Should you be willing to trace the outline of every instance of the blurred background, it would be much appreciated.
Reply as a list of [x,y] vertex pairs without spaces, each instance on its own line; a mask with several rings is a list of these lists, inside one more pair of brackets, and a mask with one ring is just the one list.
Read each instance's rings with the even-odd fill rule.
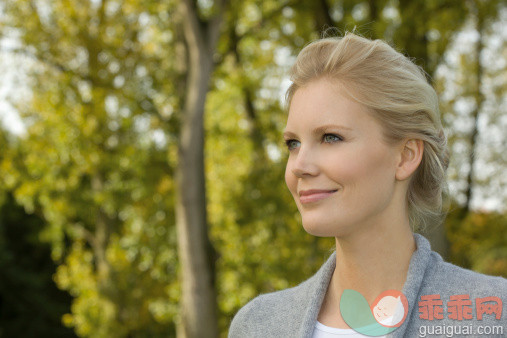
[[334,238],[316,238],[305,233],[295,204],[284,182],[284,172],[287,153],[281,134],[286,122],[283,95],[290,83],[287,73],[298,52],[330,26],[332,36],[353,30],[366,37],[384,39],[425,69],[440,96],[442,117],[449,139],[451,162],[449,170],[450,212],[445,224],[428,235],[435,249],[452,263],[483,273],[507,277],[507,135],[507,7],[504,1],[324,0],[159,0],[2,0],[0,8],[0,337],[226,337],[231,318],[240,307],[257,295],[293,286],[314,274],[335,247]]

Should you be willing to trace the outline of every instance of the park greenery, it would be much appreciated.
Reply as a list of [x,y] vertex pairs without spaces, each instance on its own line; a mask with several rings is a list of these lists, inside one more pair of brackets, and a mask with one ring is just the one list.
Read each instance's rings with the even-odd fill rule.
[[[325,0],[246,0],[242,1],[180,0],[98,0],[66,1],[4,0],[0,5],[0,36],[12,42],[0,49],[2,58],[13,58],[26,79],[27,95],[13,95],[10,102],[27,129],[17,136],[6,128],[0,129],[0,268],[0,337],[29,336],[132,337],[196,337],[204,331],[207,337],[226,337],[231,319],[240,307],[258,294],[294,286],[313,274],[334,249],[334,239],[309,236],[302,227],[297,209],[283,179],[287,152],[281,136],[287,114],[282,98],[290,66],[301,47],[324,34],[339,35],[352,30],[367,37],[384,39],[424,68],[440,95],[443,122],[448,132],[451,153],[449,214],[441,235],[447,245],[440,250],[448,261],[476,271],[507,277],[507,223],[505,167],[505,96],[507,91],[505,35],[500,34],[506,10],[501,1]],[[187,259],[210,272],[206,300],[200,309],[193,306],[200,298],[188,300],[184,289],[201,276],[188,267]],[[459,50],[458,35],[467,30],[474,33],[468,50]],[[204,310],[214,324],[203,320],[201,331],[191,331],[200,318],[198,310]],[[198,217],[189,238],[180,238],[192,215]],[[500,206],[489,210],[479,203],[494,195]],[[194,185],[205,189],[197,196],[184,193]],[[193,262],[186,252],[203,254],[204,260]]]

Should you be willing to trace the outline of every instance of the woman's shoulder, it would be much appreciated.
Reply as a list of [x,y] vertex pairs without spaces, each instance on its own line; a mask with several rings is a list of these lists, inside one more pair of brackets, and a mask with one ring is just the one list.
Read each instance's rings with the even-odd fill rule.
[[261,294],[251,300],[239,310],[236,316],[247,315],[251,317],[270,317],[271,313],[279,311],[281,307],[285,307],[289,308],[295,305],[296,303],[301,302],[301,297],[304,293],[305,286],[303,283],[297,286],[273,292]]
[[308,280],[294,287],[269,293],[262,294],[252,299],[237,312],[232,321],[229,330],[229,337],[259,337],[266,336],[266,332],[280,331],[279,334],[282,334],[285,326],[298,317],[304,309],[305,305],[305,300],[309,293],[310,284]]
[[500,276],[494,276],[485,274],[467,269],[443,260],[441,256],[436,252],[432,252],[432,267],[425,284],[431,284],[440,286],[441,289],[448,289],[452,291],[456,291],[460,290],[467,291],[472,291],[475,293],[490,292],[494,287],[495,291],[502,292],[504,296],[507,296],[507,279]]
[[316,309],[322,296],[326,291],[329,280],[334,269],[335,253],[333,252],[317,272],[309,278],[297,285],[293,287],[278,291],[262,294],[251,300],[238,311],[232,320],[229,331],[229,337],[277,337],[294,336],[295,332],[299,332],[309,312]]
[[464,268],[443,260],[441,256],[435,252],[431,252],[430,267],[427,271],[423,279],[421,287],[418,293],[418,302],[422,302],[426,301],[430,298],[436,300],[446,307],[453,306],[458,303],[476,306],[483,303],[488,304],[494,303],[503,308],[503,312],[507,312],[507,279],[500,276],[494,276],[481,273]]
[[493,276],[470,270],[451,263],[446,261],[436,252],[432,250],[429,242],[423,235],[415,234],[416,240],[421,252],[416,255],[417,261],[411,274],[423,274],[419,286],[419,292],[424,292],[432,294],[469,294],[480,295],[487,294],[492,292],[507,297],[507,279],[499,276]]

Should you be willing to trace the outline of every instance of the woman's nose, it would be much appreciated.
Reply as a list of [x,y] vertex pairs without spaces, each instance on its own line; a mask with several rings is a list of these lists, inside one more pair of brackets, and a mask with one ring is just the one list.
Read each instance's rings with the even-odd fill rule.
[[292,170],[293,174],[298,177],[302,177],[308,175],[315,176],[318,172],[318,168],[315,157],[316,154],[312,152],[309,148],[300,147],[300,148],[293,163]]

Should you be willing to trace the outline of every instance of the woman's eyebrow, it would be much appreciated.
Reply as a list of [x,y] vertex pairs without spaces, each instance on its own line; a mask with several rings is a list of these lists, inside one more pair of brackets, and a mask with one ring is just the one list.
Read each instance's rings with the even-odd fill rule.
[[[348,130],[352,130],[351,128],[339,125],[329,124],[327,125],[319,126],[313,130],[313,134],[319,134],[324,132],[329,129],[333,128],[340,129]],[[292,137],[296,134],[290,131],[284,130],[283,135],[285,137]]]

